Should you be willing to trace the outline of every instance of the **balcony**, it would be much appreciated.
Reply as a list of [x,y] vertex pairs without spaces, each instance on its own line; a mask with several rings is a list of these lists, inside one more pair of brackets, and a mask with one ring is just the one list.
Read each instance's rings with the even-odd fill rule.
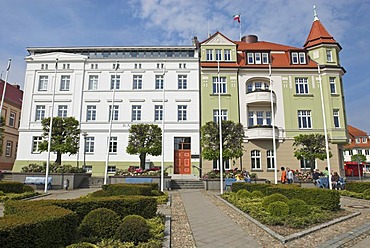
[[[271,99],[271,92],[268,90],[254,90],[256,91],[248,92],[246,95],[246,102],[247,104],[256,103],[270,103]],[[272,100],[275,105],[276,102],[276,97],[274,92],[273,91],[272,98],[273,98]]]
[[260,125],[256,126],[252,126],[248,127],[249,128],[245,130],[245,138],[249,140],[260,139],[273,139],[273,128],[275,128],[275,139],[278,140],[279,138],[279,129],[270,125]]

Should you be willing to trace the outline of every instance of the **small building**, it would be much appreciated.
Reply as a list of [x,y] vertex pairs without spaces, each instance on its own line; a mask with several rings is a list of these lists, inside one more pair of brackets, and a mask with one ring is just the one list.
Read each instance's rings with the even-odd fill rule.
[[[23,94],[23,91],[21,90],[19,85],[14,85],[7,83],[7,84],[3,106],[1,113],[1,116],[4,117],[5,122],[3,140],[0,155],[0,170],[12,170],[17,155],[18,139],[18,131],[21,114]],[[0,80],[0,102],[2,97],[5,84],[4,80]]]

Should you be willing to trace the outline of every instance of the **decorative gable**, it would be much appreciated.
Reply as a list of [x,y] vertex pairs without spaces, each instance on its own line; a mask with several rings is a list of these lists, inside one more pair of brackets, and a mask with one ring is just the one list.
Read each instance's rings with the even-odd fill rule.
[[235,46],[236,44],[232,41],[227,38],[220,33],[218,31],[216,34],[212,36],[207,40],[202,43],[202,46],[215,45],[222,45]]

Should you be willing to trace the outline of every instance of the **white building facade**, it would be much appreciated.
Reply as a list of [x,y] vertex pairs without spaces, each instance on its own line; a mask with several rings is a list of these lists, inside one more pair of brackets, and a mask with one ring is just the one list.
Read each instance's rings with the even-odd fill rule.
[[[169,174],[200,174],[194,165],[199,166],[200,149],[199,138],[199,66],[197,49],[193,46],[172,47],[80,47],[58,48],[28,48],[30,54],[26,59],[27,66],[25,80],[22,118],[20,127],[18,155],[13,171],[20,171],[22,167],[35,163],[40,164],[47,161],[47,153],[38,151],[38,145],[41,141],[42,131],[41,120],[51,116],[53,92],[55,92],[54,103],[54,116],[66,117],[73,116],[80,122],[81,135],[79,153],[74,155],[63,154],[62,159],[63,164],[83,166],[95,176],[103,176],[105,170],[112,103],[114,98],[108,173],[114,174],[117,169],[126,169],[130,166],[138,166],[140,162],[138,155],[130,155],[126,153],[130,126],[134,124],[156,124],[162,128],[162,117],[164,117],[164,164]],[[161,156],[147,156],[146,167],[161,166]],[[51,161],[55,160],[57,154],[51,153]]]

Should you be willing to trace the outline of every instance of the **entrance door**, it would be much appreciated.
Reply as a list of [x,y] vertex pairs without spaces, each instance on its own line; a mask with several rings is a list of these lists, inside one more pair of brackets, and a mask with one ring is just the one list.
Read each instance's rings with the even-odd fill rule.
[[175,142],[174,161],[174,173],[177,174],[190,174],[191,172],[191,141],[190,137],[175,137],[174,142]]

